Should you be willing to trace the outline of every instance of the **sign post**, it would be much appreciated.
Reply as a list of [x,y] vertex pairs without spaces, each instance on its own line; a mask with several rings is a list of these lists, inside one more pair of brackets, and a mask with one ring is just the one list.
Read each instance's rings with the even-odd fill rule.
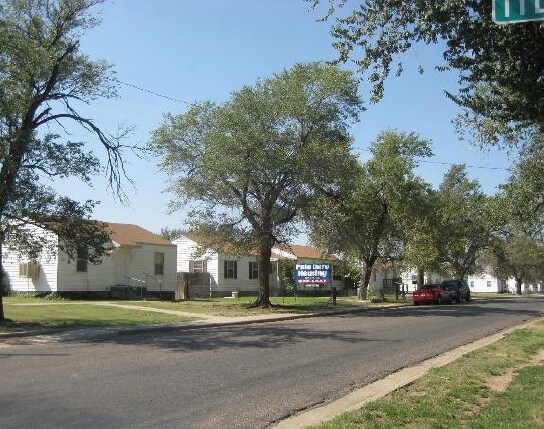
[[531,21],[537,21],[544,20],[544,0],[492,0],[492,13],[493,21],[499,24],[517,23]]

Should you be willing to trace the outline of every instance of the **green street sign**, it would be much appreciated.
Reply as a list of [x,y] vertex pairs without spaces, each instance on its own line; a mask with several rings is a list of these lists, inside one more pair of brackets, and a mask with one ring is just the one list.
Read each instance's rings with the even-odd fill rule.
[[503,24],[533,21],[544,20],[544,0],[492,0],[493,11],[492,12],[493,21],[499,24]]

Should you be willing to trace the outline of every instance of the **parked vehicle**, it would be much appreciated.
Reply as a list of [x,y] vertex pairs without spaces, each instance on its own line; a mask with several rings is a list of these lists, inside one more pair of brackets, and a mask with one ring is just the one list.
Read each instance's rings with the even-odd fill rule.
[[421,303],[434,303],[439,305],[445,302],[450,303],[452,302],[451,298],[450,293],[446,288],[439,284],[428,284],[422,286],[412,294],[412,299],[415,306],[419,305]]
[[463,299],[469,302],[471,298],[471,294],[470,289],[464,281],[460,280],[446,280],[440,284],[445,287],[450,293],[451,298],[459,304]]

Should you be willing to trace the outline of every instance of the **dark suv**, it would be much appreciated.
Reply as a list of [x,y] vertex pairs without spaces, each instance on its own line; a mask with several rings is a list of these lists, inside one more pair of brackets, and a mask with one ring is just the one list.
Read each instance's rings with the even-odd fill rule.
[[455,302],[460,303],[463,299],[469,302],[471,298],[470,290],[468,286],[464,281],[460,280],[446,280],[441,283],[442,286],[449,291],[452,301],[457,301]]

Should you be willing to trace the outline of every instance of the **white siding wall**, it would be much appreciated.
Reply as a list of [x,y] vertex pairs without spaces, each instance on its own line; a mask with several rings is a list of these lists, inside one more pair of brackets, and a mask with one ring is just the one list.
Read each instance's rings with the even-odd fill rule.
[[[417,275],[417,270],[413,269],[414,270],[406,270],[399,274],[405,287],[408,292],[414,292],[417,288],[417,284],[413,282]],[[436,283],[440,283],[448,278],[432,273],[424,273],[424,283],[427,284]]]
[[[161,245],[142,244],[141,247],[137,247],[130,249],[130,255],[125,256],[127,270],[125,276],[135,279],[147,280],[147,285],[148,291],[159,291],[160,288],[163,291],[175,291],[177,284],[177,268],[176,247],[173,245],[169,246]],[[163,274],[155,274],[155,252],[164,253],[164,270]],[[117,279],[119,283],[126,283],[126,277],[122,279]],[[131,280],[131,285],[136,286],[141,284]],[[151,276],[157,279],[156,281],[146,276]],[[160,286],[158,281],[161,282]]]
[[90,292],[109,291],[111,286],[115,285],[115,249],[110,256],[103,257],[102,263],[96,265],[88,262],[86,272],[77,272],[77,261],[69,258],[64,254],[59,254],[58,261],[58,292]]
[[[55,292],[57,289],[57,255],[52,251],[44,248],[44,251],[37,260],[40,266],[39,275],[37,279],[33,279],[24,277],[19,277],[19,264],[22,262],[27,262],[28,258],[15,251],[3,249],[2,254],[2,263],[10,284],[11,290],[22,292]],[[29,226],[28,228],[34,230],[35,233],[47,239],[51,248],[56,248],[56,244],[58,240],[56,235],[42,228]]]
[[[257,291],[259,288],[259,279],[249,279],[249,262],[255,262],[258,260],[254,257],[236,257],[223,254],[218,254],[218,264],[217,291],[234,291],[238,289],[242,291]],[[225,278],[224,269],[224,261],[227,260],[237,261],[237,278]]]
[[[531,283],[523,283],[522,286],[522,293],[529,292],[544,292],[544,283],[540,282],[535,282]],[[508,292],[512,293],[516,293],[516,283],[514,278],[509,278],[507,284],[506,288]]]
[[177,272],[189,272],[189,260],[194,259],[192,255],[196,251],[197,243],[191,240],[184,236],[180,236],[171,242],[176,245],[177,251]]
[[485,274],[475,275],[469,276],[467,282],[472,293],[473,292],[493,292],[495,293],[503,291],[503,286],[502,282],[490,274],[484,273]]
[[207,263],[206,271],[210,273],[212,286],[212,290],[223,290],[218,288],[219,274],[222,273],[222,266],[219,268],[218,261],[219,255],[214,251],[209,250],[197,257],[195,254],[198,247],[197,243],[184,236],[177,238],[171,242],[177,246],[177,272],[189,272],[189,261],[199,259],[197,260],[206,259]]
[[[119,284],[129,284],[136,287],[146,285],[146,274],[155,277],[158,281],[149,278],[147,282],[148,291],[159,291],[160,288],[164,291],[174,291],[177,285],[176,268],[176,248],[172,246],[142,244],[142,246],[114,248],[110,255],[104,256],[101,263],[96,265],[88,263],[86,272],[78,272],[76,261],[71,261],[65,256],[59,257],[59,268],[58,279],[59,291],[84,292],[90,291],[92,292],[109,291],[111,286]],[[154,275],[154,252],[164,252],[164,275]],[[162,282],[159,287],[158,280]]]

